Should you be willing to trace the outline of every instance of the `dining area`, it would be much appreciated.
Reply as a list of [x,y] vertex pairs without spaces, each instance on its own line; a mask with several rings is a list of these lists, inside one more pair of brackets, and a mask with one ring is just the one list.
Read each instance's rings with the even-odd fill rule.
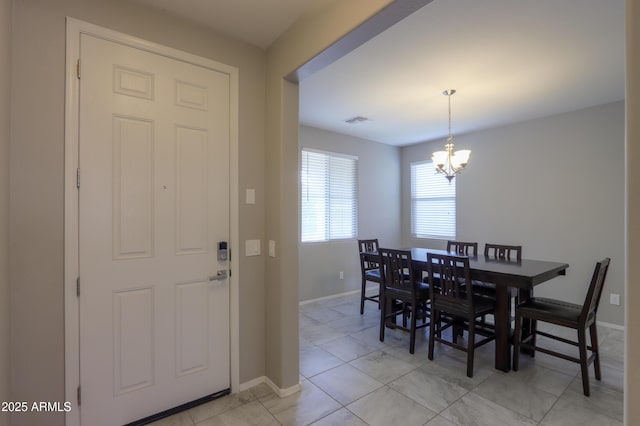
[[[608,257],[597,263],[583,306],[547,298],[534,298],[533,291],[535,286],[567,273],[569,265],[561,262],[526,259],[522,257],[522,246],[486,243],[484,247],[484,255],[478,256],[478,242],[448,241],[446,251],[425,248],[389,249],[380,247],[377,239],[358,240],[362,280],[360,313],[363,314],[365,301],[377,302],[380,312],[380,340],[384,341],[385,328],[401,328],[409,332],[409,351],[413,354],[415,350],[415,336],[418,328],[429,326],[429,341],[428,358],[433,361],[434,341],[462,350],[467,353],[467,376],[473,377],[474,349],[493,340],[495,344],[494,367],[502,372],[517,370],[520,351],[533,357],[537,350],[580,364],[584,396],[590,396],[588,366],[593,363],[596,380],[601,380],[596,321],[596,315],[610,261]],[[535,346],[538,320],[576,330],[576,335],[573,341],[542,332],[547,337],[577,347],[580,357],[571,356],[549,349]],[[366,284],[370,281],[380,286],[378,293],[372,296],[366,295]],[[451,342],[442,338],[442,330],[453,327]],[[463,335],[466,328],[467,347],[457,344],[457,337]],[[396,323],[398,316],[402,316],[402,326]],[[493,316],[490,324],[486,320],[487,315]],[[476,340],[478,333],[485,338]],[[586,331],[591,341],[587,342]]]
[[[622,424],[621,351],[622,335],[614,330],[598,327],[603,380],[597,380],[592,365],[588,374],[591,384],[591,397],[585,397],[580,365],[539,351],[532,357],[527,353],[521,353],[517,372],[513,364],[514,308],[532,294],[534,287],[571,272],[567,263],[523,258],[497,259],[482,254],[469,256],[453,251],[419,248],[386,250],[403,253],[410,264],[428,272],[427,257],[434,263],[437,255],[465,257],[469,260],[471,282],[493,279],[496,293],[504,286],[508,316],[507,324],[500,324],[500,314],[486,315],[485,322],[494,328],[506,327],[506,350],[496,337],[475,350],[473,374],[468,376],[467,353],[436,341],[431,360],[431,309],[425,319],[418,310],[396,302],[394,324],[383,313],[385,296],[379,294],[387,288],[372,281],[367,283],[363,299],[360,291],[300,305],[300,371],[303,390],[301,398],[312,400],[316,411],[325,413],[319,424],[397,424],[456,425],[509,425]],[[557,334],[568,339],[571,330],[556,324],[538,321],[538,332]],[[560,350],[565,344],[538,334],[537,344]],[[415,330],[414,351],[410,352],[410,331],[403,330],[403,320],[408,329],[414,317],[418,326]],[[463,322],[441,331],[442,338],[451,340],[456,333],[455,329],[469,326]],[[373,253],[385,253],[385,247],[365,248],[363,258],[370,259]],[[468,344],[468,331],[466,327],[456,340],[463,345]],[[415,274],[411,267],[412,276],[420,276],[422,284],[431,285],[425,273]],[[403,266],[402,279],[409,279],[408,268]]]
[[[592,394],[587,398],[583,394],[579,365],[541,353],[532,358],[523,355],[518,372],[505,373],[495,368],[494,341],[476,349],[473,378],[466,375],[466,354],[444,345],[436,345],[433,362],[428,359],[429,327],[417,331],[414,354],[410,354],[408,333],[398,328],[386,328],[384,342],[379,341],[380,309],[373,303],[367,301],[363,315],[359,314],[360,296],[359,292],[300,305],[300,376],[302,392],[295,400],[309,409],[296,412],[304,422],[323,424],[354,424],[358,425],[409,424],[436,426],[475,425],[622,425],[622,410],[623,338],[621,332],[600,327],[599,331],[603,378],[601,382],[596,381],[591,370]],[[540,330],[557,331],[554,325],[540,324]],[[367,294],[373,296],[376,290],[369,285]],[[541,343],[553,342],[540,336]]]

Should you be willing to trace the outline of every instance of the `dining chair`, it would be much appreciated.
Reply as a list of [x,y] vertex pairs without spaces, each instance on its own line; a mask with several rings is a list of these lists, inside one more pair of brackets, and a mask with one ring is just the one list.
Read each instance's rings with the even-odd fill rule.
[[[484,256],[490,259],[494,259],[499,261],[518,262],[522,260],[522,246],[487,243],[484,246]],[[495,284],[482,281],[473,280],[473,290],[476,295],[490,298],[495,300],[496,296],[496,288]],[[509,301],[509,306],[511,306],[512,297],[517,306],[519,300],[524,300],[528,298],[532,290],[528,290],[526,298],[524,293],[520,294],[523,290],[518,290],[514,288],[510,290]],[[486,327],[492,327],[492,324],[487,322],[484,316],[480,322]],[[512,317],[513,319],[513,310]]]
[[[536,350],[554,356],[574,362],[579,363],[581,367],[583,390],[585,397],[590,395],[588,368],[589,364],[594,363],[595,376],[597,380],[601,380],[600,357],[599,353],[596,320],[596,315],[610,261],[608,257],[596,264],[596,265],[584,303],[580,305],[553,299],[543,298],[532,298],[516,306],[516,323],[514,339],[513,370],[517,372],[519,365],[519,356],[520,348],[529,349],[533,357]],[[570,356],[547,348],[543,348],[536,345],[536,334],[578,347],[579,357]],[[550,333],[537,330],[537,321],[545,322],[577,330],[577,342]],[[525,318],[531,319],[531,334],[522,339],[522,325]],[[591,345],[587,345],[586,338],[586,331],[588,327],[590,332]],[[591,355],[587,357],[587,350],[591,351]]]
[[[415,268],[411,256],[411,250],[399,250],[379,248],[383,269],[383,281],[381,295],[380,341],[384,341],[385,329],[389,319],[395,320],[399,314],[403,314],[403,325],[394,327],[410,332],[410,341],[409,350],[412,355],[415,350],[416,330],[429,326],[428,318],[429,286],[421,281],[420,274]],[[410,322],[408,326],[406,320],[408,314]],[[423,319],[422,324],[418,324],[419,318]]]
[[513,260],[518,261],[522,260],[522,245],[506,245],[500,244],[486,243],[484,247],[484,256],[493,258],[498,259]]
[[[447,251],[455,253],[460,255],[471,256],[477,256],[478,246],[478,242],[468,242],[449,240],[447,243]],[[454,332],[456,336],[463,334],[463,330],[459,326],[459,319],[455,320],[456,324],[454,326]],[[484,322],[484,316],[483,319]]]
[[[485,315],[495,312],[495,303],[489,299],[475,296],[472,291],[468,291],[470,281],[469,258],[465,256],[446,255],[427,253],[427,259],[431,305],[430,328],[428,355],[429,360],[434,360],[434,347],[436,341],[463,351],[467,352],[467,377],[473,377],[473,370],[475,349],[495,339],[495,332],[482,326],[476,319]],[[462,323],[466,326],[468,336],[466,346],[457,343],[458,334],[455,329]],[[442,331],[453,326],[454,330],[451,334],[451,341],[446,340],[442,335]],[[453,319],[453,321],[443,321],[443,314]],[[476,333],[485,336],[476,343]],[[462,318],[463,322],[456,321],[455,318]]]
[[[380,308],[380,289],[382,280],[380,274],[380,256],[378,252],[379,246],[378,239],[366,239],[362,240],[358,240],[360,263],[362,280],[361,283],[361,291],[360,312],[361,316],[364,312],[364,305],[365,301],[374,301]],[[367,297],[366,290],[367,281],[376,283],[378,286],[378,293]]]
[[[517,262],[522,260],[522,245],[509,245],[486,243],[484,247],[484,256],[491,259]],[[495,284],[478,281],[473,281],[474,288],[474,292],[478,295],[495,298]],[[518,300],[518,296],[516,294],[516,304]]]
[[[484,253],[485,257],[488,257],[501,260],[512,261],[518,262],[522,260],[522,245],[510,245],[486,243],[484,249]],[[513,290],[515,297],[515,302],[516,306],[520,302],[525,300],[528,298],[533,296],[533,288],[526,291],[521,289],[517,290]],[[491,296],[495,297],[495,289],[492,294],[491,290],[483,290]],[[492,284],[488,286],[495,288]]]
[[478,242],[466,242],[449,240],[447,243],[447,252],[454,252],[460,255],[473,256],[477,256],[478,246]]

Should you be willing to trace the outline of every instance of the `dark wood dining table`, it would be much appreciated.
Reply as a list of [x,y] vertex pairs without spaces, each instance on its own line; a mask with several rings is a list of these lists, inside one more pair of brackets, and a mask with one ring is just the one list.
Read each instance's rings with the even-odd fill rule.
[[[518,261],[494,258],[489,256],[479,255],[481,256],[469,256],[470,273],[471,279],[491,283],[496,286],[496,298],[495,325],[496,338],[495,345],[495,368],[508,373],[511,368],[511,289],[516,288],[522,297],[528,298],[534,286],[565,274],[569,265],[565,263],[547,261],[524,259]],[[426,269],[427,253],[452,254],[442,250],[419,248],[411,248],[412,260]]]

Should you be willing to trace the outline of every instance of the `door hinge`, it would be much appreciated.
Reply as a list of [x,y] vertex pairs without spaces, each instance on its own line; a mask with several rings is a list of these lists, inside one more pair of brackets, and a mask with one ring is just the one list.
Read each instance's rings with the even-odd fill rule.
[[77,187],[79,190],[80,186],[80,170],[81,169],[77,168],[77,174],[76,172],[77,182]]
[[81,388],[79,385],[77,388],[77,405],[80,406],[81,404]]
[[76,285],[76,289],[77,297],[80,297],[80,279],[81,278],[77,277]]
[[76,70],[77,78],[80,79],[80,61],[78,58],[76,66]]

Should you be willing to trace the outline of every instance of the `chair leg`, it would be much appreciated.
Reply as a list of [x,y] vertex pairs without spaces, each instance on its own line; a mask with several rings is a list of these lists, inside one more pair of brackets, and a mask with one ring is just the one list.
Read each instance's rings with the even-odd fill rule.
[[363,276],[362,280],[361,289],[361,294],[360,313],[362,315],[364,311],[365,294],[366,290],[366,280]]
[[453,343],[457,343],[457,339],[460,334],[459,325],[459,318],[454,316],[453,319],[452,335],[452,339]]
[[595,376],[597,380],[601,380],[601,375],[600,362],[598,341],[597,332],[597,327],[595,321],[590,327],[590,333],[592,350],[594,354],[594,368]]
[[384,342],[385,329],[386,325],[386,319],[387,321],[386,314],[387,306],[386,301],[381,295],[380,299],[379,299],[381,307],[380,324],[380,332],[379,341]]
[[486,315],[482,315],[481,318],[481,323],[483,328],[486,327]]
[[469,321],[468,335],[467,354],[467,377],[472,378],[473,377],[474,363],[475,338],[475,318],[470,318]]
[[463,321],[460,317],[454,316],[453,317],[453,323],[452,330],[453,342],[457,344],[457,338],[459,337],[463,337],[464,333],[464,331],[462,325]]
[[407,304],[404,302],[402,302],[402,317],[403,321],[402,325],[406,330],[407,326],[407,319],[408,315]]
[[513,358],[512,367],[513,371],[518,371],[519,362],[520,342],[521,337],[522,315],[518,312],[516,315],[515,323],[514,336]]
[[537,320],[533,319],[531,319],[529,323],[530,323],[530,332],[531,338],[530,343],[532,347],[530,355],[532,358],[535,357],[535,350],[537,335]]
[[413,309],[411,317],[410,340],[410,353],[414,355],[415,349],[416,330],[417,322],[417,317],[416,310],[417,306],[414,302],[412,308]]
[[436,332],[435,327],[437,320],[439,317],[439,312],[432,307],[431,311],[431,315],[429,327],[430,332],[429,336],[428,357],[429,360],[433,360],[434,356],[434,348],[435,334]]
[[581,369],[582,376],[583,390],[585,396],[590,396],[589,381],[588,372],[587,353],[586,334],[586,330],[583,328],[578,328],[578,337],[579,353]]

